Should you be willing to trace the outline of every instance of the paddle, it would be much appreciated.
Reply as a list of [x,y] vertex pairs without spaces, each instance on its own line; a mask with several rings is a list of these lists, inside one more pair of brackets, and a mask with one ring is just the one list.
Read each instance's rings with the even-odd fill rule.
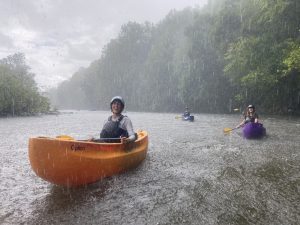
[[234,130],[239,128],[240,127],[236,128],[224,128],[223,132],[225,133],[229,133]]
[[[122,139],[120,138],[100,138],[98,139],[93,139],[91,140],[89,141],[95,142],[111,141],[113,140],[115,141],[119,141]],[[59,139],[70,140],[75,140],[73,137],[66,135],[60,135],[58,136],[55,137]],[[88,141],[90,140],[77,140],[78,141]]]
[[97,139],[93,139],[90,141],[95,142],[102,142],[109,141],[113,141],[116,142],[114,141],[121,142],[121,138],[99,138]]
[[181,119],[183,117],[181,116],[175,116],[175,119]]
[[66,135],[58,135],[60,136],[56,136],[56,138],[60,139],[73,140],[74,140],[74,138],[70,136]]

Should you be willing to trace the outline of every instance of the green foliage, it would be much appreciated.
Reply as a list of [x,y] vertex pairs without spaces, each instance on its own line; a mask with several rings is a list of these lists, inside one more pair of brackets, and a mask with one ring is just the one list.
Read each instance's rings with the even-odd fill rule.
[[238,40],[231,43],[226,53],[226,64],[224,68],[225,74],[230,80],[234,84],[239,101],[241,99],[245,102],[253,102],[265,111],[270,112],[284,112],[290,107],[295,109],[299,108],[299,101],[297,101],[299,89],[294,87],[286,76],[293,71],[298,74],[293,76],[294,82],[299,83],[299,71],[295,71],[295,66],[290,66],[297,62],[297,54],[294,47],[290,44],[291,40],[296,42],[299,32],[298,27],[295,22],[295,20],[299,22],[299,5],[295,0],[291,1],[281,0],[276,1],[266,0],[252,1],[253,7],[258,9],[259,14],[254,13],[252,17],[248,17],[248,21],[243,20],[243,23],[251,23],[252,28],[245,32]]
[[293,71],[297,71],[299,74],[300,70],[300,43],[296,43],[292,42],[288,44],[290,45],[289,46],[288,53],[286,57],[283,61],[284,65],[287,67],[285,71],[284,70],[285,74],[288,74],[292,72]]
[[300,64],[300,32],[299,28],[300,20],[300,5],[298,0],[211,0],[203,9],[187,9],[180,11],[172,11],[161,21],[156,26],[149,23],[141,24],[131,22],[124,24],[118,37],[106,45],[99,60],[93,62],[88,68],[79,71],[68,81],[63,83],[57,90],[57,103],[58,107],[79,108],[93,108],[107,109],[109,99],[115,95],[122,95],[126,100],[129,110],[166,111],[180,111],[186,106],[197,112],[227,112],[234,108],[239,108],[248,104],[255,104],[259,110],[271,113],[284,113],[289,108],[300,111]]
[[38,92],[34,79],[34,75],[31,73],[29,73],[29,67],[25,63],[25,58],[24,54],[19,53],[9,56],[6,58],[0,60],[0,116],[17,115],[30,115],[43,112],[48,112],[50,104],[48,99],[40,94]]

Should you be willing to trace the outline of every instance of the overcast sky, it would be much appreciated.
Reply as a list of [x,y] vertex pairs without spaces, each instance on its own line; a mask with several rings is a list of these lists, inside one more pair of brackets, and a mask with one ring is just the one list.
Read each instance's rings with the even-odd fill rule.
[[101,50],[110,40],[118,35],[121,25],[130,21],[135,21],[141,23],[148,21],[156,23],[164,18],[168,13],[172,9],[180,10],[187,7],[201,7],[208,0],[0,0],[0,59],[7,57],[9,55],[19,52],[25,53],[27,63],[31,68],[31,72],[36,74],[35,80],[42,89],[55,86],[60,82],[71,77],[80,67],[87,67],[93,61],[100,58]]

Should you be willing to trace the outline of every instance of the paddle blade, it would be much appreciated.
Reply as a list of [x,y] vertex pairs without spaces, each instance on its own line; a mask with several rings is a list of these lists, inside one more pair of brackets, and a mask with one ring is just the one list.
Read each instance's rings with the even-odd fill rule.
[[70,140],[74,140],[74,138],[70,136],[66,135],[60,135],[55,137],[59,139]]
[[230,128],[224,128],[223,132],[226,133],[228,133],[232,131],[234,129]]

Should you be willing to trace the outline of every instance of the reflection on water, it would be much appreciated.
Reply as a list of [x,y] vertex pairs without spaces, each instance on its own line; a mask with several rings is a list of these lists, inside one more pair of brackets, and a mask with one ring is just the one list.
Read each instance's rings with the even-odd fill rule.
[[28,138],[32,136],[56,136],[62,134],[73,136],[78,139],[85,139],[97,134],[109,112],[96,112],[79,111],[72,114],[52,116],[0,119],[0,137],[2,141],[0,148],[1,153],[0,164],[1,183],[0,188],[0,224],[160,224],[266,224],[299,224],[300,182],[299,176],[300,162],[299,152],[300,118],[265,117],[263,122],[269,135],[261,140],[246,140],[241,137],[241,130],[236,130],[227,135],[223,135],[223,128],[232,127],[238,123],[239,115],[196,115],[193,123],[176,120],[174,114],[128,113],[136,129],[146,129],[149,133],[149,150],[145,161],[137,168],[126,173],[106,179],[85,187],[70,189],[55,186],[37,177],[30,168],[27,151]]

